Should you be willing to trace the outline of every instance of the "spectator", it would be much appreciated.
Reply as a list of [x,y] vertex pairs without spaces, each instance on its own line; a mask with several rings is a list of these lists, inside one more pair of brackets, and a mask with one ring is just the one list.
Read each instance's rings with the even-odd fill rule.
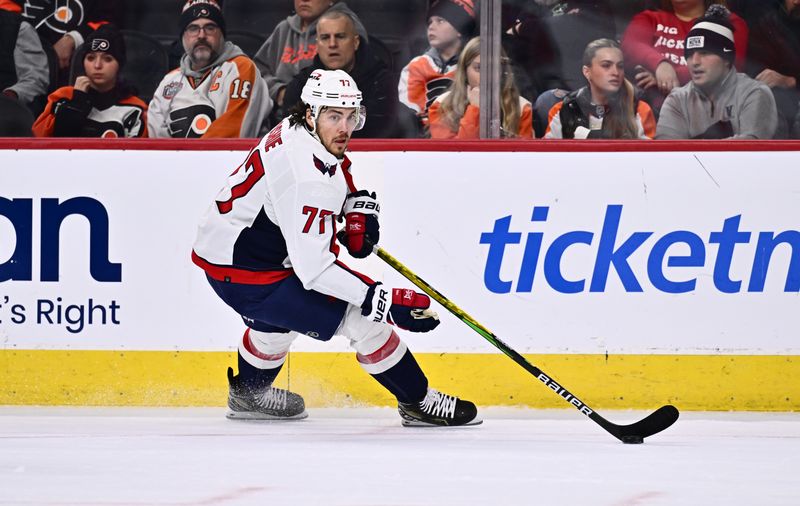
[[[459,57],[452,84],[449,90],[438,97],[430,107],[430,132],[432,138],[445,139],[451,138],[468,139],[479,138],[480,94],[480,37],[475,37],[467,43]],[[515,83],[509,60],[503,52],[502,60],[500,100],[501,108],[501,137],[532,138],[532,112],[530,102],[521,97]]]
[[312,64],[299,72],[286,87],[284,102],[286,110],[292,108],[301,98],[301,91],[313,70],[344,70],[358,82],[363,95],[362,105],[366,108],[369,120],[362,129],[353,133],[353,137],[372,138],[384,138],[393,136],[395,130],[397,105],[396,84],[387,65],[372,54],[367,43],[363,43],[356,31],[354,19],[347,13],[339,10],[329,10],[321,15],[317,23],[317,53]]
[[619,139],[653,139],[656,133],[656,123],[652,110],[649,105],[635,96],[633,85],[625,78],[623,54],[617,42],[609,39],[599,39],[588,44],[584,50],[582,71],[588,85],[568,95],[551,109],[545,138],[582,139],[590,138]]
[[295,14],[288,17],[277,25],[267,40],[258,51],[254,58],[260,72],[268,86],[270,96],[278,106],[283,106],[285,87],[299,71],[312,63],[317,53],[316,37],[317,33],[317,20],[324,12],[333,11],[347,13],[354,21],[357,33],[363,42],[369,42],[366,30],[354,12],[343,2],[332,0],[294,0]]
[[56,81],[49,84],[54,87],[64,86],[68,84],[70,76],[69,68],[74,53],[88,35],[102,24],[111,22],[119,26],[122,20],[123,2],[116,0],[87,0],[75,1],[39,0],[4,0],[0,3],[14,3],[25,6],[22,13],[23,18],[36,28],[48,57],[54,60],[54,65],[58,69]]
[[[646,91],[646,98],[654,108],[659,109],[664,99],[674,88],[687,83],[690,79],[690,74],[684,54],[683,45],[687,34],[697,18],[701,17],[711,4],[718,3],[711,0],[661,0],[661,8],[652,10],[648,9],[634,16],[624,33],[622,47],[628,68],[635,80],[635,84]],[[735,47],[737,56],[736,68],[745,69],[748,32],[748,28],[744,20],[735,14],[730,17],[734,30]]]
[[191,0],[185,4],[180,19],[182,42],[185,52],[179,68],[168,73],[160,83],[150,103],[148,127],[151,137],[197,138],[246,137],[256,137],[262,122],[272,106],[264,80],[260,76],[254,63],[234,44],[225,40],[225,22],[220,8],[216,0]]
[[[513,61],[522,67],[530,84],[528,90],[521,88],[525,97],[534,101],[534,126],[536,137],[544,136],[550,109],[570,92],[585,86],[585,79],[577,62],[581,61],[586,46],[592,41],[605,38],[614,38],[616,31],[612,14],[607,0],[570,0],[555,2],[550,9],[534,11],[522,16],[505,36],[504,42]],[[518,79],[518,85],[524,86],[523,82]],[[537,0],[536,6],[544,0]]]
[[793,136],[800,137],[800,125],[793,125],[799,108],[800,94],[800,0],[771,0],[768,4],[769,10],[753,24],[750,34],[750,44],[748,52],[748,74],[770,87],[776,100],[779,117],[779,123],[777,137],[782,138]]
[[428,128],[428,109],[435,99],[447,90],[452,80],[461,50],[465,42],[471,38],[475,28],[475,13],[472,0],[435,0],[428,12],[428,29],[427,34],[430,47],[427,52],[414,58],[402,69],[398,89],[400,102],[412,110],[423,127]]
[[146,104],[137,97],[132,89],[118,79],[127,58],[122,34],[112,25],[106,23],[88,36],[76,55],[83,61],[83,73],[76,80],[74,85],[60,88],[50,95],[45,109],[33,126],[34,135],[41,137],[147,137]]
[[45,96],[49,82],[47,58],[35,29],[22,18],[20,6],[7,0],[0,0],[0,89],[3,95],[16,100],[33,109],[41,110],[42,103],[37,104]]
[[691,74],[691,82],[676,89],[668,96],[663,105],[657,127],[657,139],[771,139],[777,128],[777,113],[775,101],[768,86],[736,71],[734,64],[737,49],[728,10],[721,6],[711,6],[705,17],[701,18],[688,34],[685,43],[685,55]]

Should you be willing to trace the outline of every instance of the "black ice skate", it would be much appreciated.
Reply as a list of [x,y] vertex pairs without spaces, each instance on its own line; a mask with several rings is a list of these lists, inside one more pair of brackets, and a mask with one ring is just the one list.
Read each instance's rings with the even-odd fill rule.
[[229,390],[228,404],[229,410],[226,416],[230,419],[263,420],[294,420],[306,418],[308,415],[305,409],[304,400],[300,395],[286,390],[268,386],[256,389],[252,389],[239,380],[238,376],[233,376],[233,370],[229,366],[228,370]]
[[398,410],[404,426],[449,426],[476,425],[483,422],[477,416],[477,408],[472,402],[463,400],[440,392],[429,387],[425,399],[418,403],[398,403]]

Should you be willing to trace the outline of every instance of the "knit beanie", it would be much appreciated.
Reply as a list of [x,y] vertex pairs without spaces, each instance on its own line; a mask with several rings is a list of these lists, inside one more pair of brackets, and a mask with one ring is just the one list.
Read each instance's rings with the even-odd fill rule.
[[180,33],[182,34],[188,25],[194,21],[201,18],[205,18],[217,24],[225,36],[226,32],[225,22],[220,4],[214,0],[189,0],[186,3],[181,14],[179,22]]
[[687,36],[685,46],[685,56],[687,61],[695,51],[701,50],[716,54],[732,63],[735,59],[736,52],[733,32],[734,28],[729,19],[731,14],[726,7],[713,3],[706,12],[706,14],[695,23]]
[[103,24],[97,29],[89,34],[85,39],[81,49],[84,58],[89,52],[104,52],[113,56],[117,61],[121,69],[126,63],[126,51],[124,39],[120,31],[112,24]]
[[437,16],[446,20],[465,38],[470,38],[474,32],[475,26],[475,13],[473,0],[435,0],[428,10],[428,19],[433,16]]

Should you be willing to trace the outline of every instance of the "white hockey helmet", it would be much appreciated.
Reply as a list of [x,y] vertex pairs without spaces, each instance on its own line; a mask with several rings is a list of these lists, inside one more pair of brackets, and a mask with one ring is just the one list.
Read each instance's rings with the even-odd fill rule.
[[362,99],[362,94],[353,78],[346,72],[342,70],[327,70],[317,69],[312,71],[302,90],[301,100],[310,106],[315,125],[321,110],[325,107],[356,108],[356,123],[355,130],[360,130],[364,126],[366,119],[366,109],[361,105]]

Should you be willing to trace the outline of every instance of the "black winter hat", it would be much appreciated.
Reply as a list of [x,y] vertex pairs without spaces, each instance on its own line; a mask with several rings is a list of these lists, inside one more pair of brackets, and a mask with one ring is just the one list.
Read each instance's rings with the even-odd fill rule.
[[428,19],[433,16],[438,16],[447,20],[464,38],[470,38],[474,32],[476,23],[474,5],[473,0],[435,0],[428,10]]
[[180,33],[182,34],[190,23],[197,19],[205,18],[216,23],[225,35],[226,31],[225,21],[222,12],[221,3],[214,0],[188,0],[184,6],[180,18],[179,23]]
[[122,33],[112,24],[103,24],[97,29],[89,34],[85,39],[81,49],[84,58],[89,52],[104,52],[113,56],[117,61],[121,69],[126,64],[126,49],[124,39]]
[[685,47],[685,56],[687,61],[695,51],[702,50],[719,55],[723,59],[734,62],[736,54],[735,42],[733,32],[734,28],[730,21],[730,12],[723,5],[713,4],[709,8],[704,16],[696,21],[686,38]]

